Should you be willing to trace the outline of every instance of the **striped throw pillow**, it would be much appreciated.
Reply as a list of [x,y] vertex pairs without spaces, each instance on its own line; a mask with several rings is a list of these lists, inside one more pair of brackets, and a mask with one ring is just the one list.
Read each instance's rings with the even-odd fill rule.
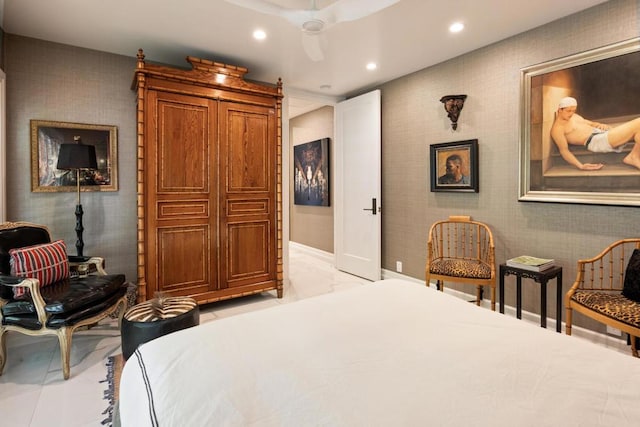
[[[69,266],[65,242],[60,240],[49,243],[13,249],[9,251],[10,258],[11,274],[18,277],[25,277],[38,279],[41,287],[49,285],[69,277]],[[25,294],[28,289],[24,287],[14,287],[14,297],[19,297]]]

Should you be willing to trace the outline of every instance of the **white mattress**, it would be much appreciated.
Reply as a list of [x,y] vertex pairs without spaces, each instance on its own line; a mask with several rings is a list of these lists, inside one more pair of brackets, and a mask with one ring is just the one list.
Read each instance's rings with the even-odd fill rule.
[[416,283],[393,279],[377,282],[353,289],[214,321],[162,337],[141,346],[125,365],[120,387],[120,413],[123,426],[511,426],[640,426],[640,360],[573,337],[566,336],[480,307]]

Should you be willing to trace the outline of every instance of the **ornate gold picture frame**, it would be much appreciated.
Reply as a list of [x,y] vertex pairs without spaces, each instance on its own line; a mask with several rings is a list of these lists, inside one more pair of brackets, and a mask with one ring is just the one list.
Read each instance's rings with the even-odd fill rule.
[[31,120],[31,168],[32,192],[73,192],[77,191],[75,172],[56,168],[61,143],[74,143],[74,137],[79,136],[83,144],[95,146],[98,168],[94,171],[86,171],[80,182],[81,191],[118,191],[117,144],[117,127],[109,125],[87,124],[39,120]]

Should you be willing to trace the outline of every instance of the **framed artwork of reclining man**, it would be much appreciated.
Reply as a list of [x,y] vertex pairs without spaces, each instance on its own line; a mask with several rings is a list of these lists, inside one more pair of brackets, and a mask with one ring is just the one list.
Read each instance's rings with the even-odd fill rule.
[[636,77],[640,64],[640,38],[622,42],[521,69],[521,108],[520,183],[519,200],[618,205],[640,205],[640,97],[633,95],[640,93],[640,80]]

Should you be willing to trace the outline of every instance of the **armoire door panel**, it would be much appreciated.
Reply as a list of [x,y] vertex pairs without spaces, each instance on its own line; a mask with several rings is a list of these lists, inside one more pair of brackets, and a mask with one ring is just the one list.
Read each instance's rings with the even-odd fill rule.
[[148,290],[153,291],[170,291],[172,295],[204,293],[218,289],[217,260],[218,249],[216,244],[218,227],[217,170],[213,166],[217,160],[215,139],[217,126],[217,105],[215,101],[186,95],[154,91],[150,92],[146,102],[151,119],[147,128],[148,141],[145,171],[149,185],[146,192],[147,213],[146,218],[147,232],[146,245]]
[[159,291],[183,290],[188,289],[192,291],[197,288],[207,289],[212,274],[210,258],[210,237],[209,226],[195,226],[193,227],[158,227],[157,232],[157,243],[158,275],[157,282]]
[[273,109],[257,106],[221,102],[219,107],[220,147],[220,171],[223,176],[220,181],[220,237],[222,242],[226,242],[220,253],[220,271],[222,282],[226,282],[226,287],[242,286],[249,283],[264,282],[276,279],[276,251],[275,182],[276,155],[275,130],[276,119]]
[[161,99],[158,103],[159,124],[157,146],[157,188],[158,192],[209,192],[210,164],[209,160],[210,140],[209,130],[211,126],[208,122],[210,117],[207,105],[194,105],[176,102],[172,100]]
[[272,119],[271,109],[245,106],[230,106],[226,103],[226,114],[224,118],[226,126],[226,131],[223,137],[225,141],[224,149],[221,154],[227,168],[226,175],[226,192],[269,191],[272,185],[271,179],[272,173],[272,149],[273,145],[270,141],[270,130]]
[[227,265],[226,278],[229,283],[239,279],[245,279],[250,277],[265,276],[269,274],[270,243],[269,221],[263,221],[261,222],[255,222],[231,223],[227,225],[227,239],[228,244],[227,249]]
[[268,215],[269,213],[270,200],[267,198],[262,199],[252,199],[248,200],[228,199],[226,203],[226,216],[230,217],[242,215]]
[[185,216],[192,218],[208,219],[210,216],[209,200],[196,200],[198,199],[187,200],[181,199],[183,200],[168,200],[158,201],[156,210],[159,220],[169,220],[173,219],[180,220],[185,218]]

